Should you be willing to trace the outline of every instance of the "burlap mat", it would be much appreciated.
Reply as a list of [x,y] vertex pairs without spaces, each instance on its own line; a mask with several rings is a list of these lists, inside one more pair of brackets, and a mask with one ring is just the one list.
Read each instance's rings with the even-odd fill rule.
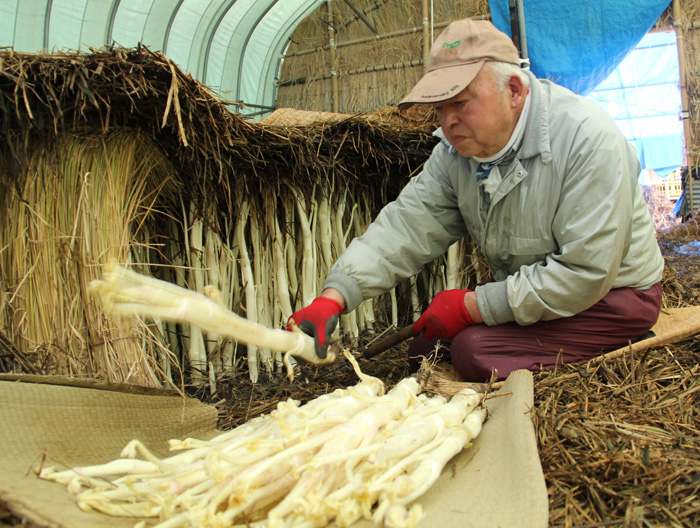
[[[114,518],[94,512],[80,512],[64,486],[38,479],[29,469],[40,461],[43,451],[52,459],[44,463],[51,465],[87,465],[106,462],[115,459],[130,439],[139,438],[159,456],[167,455],[167,439],[190,437],[209,438],[215,434],[216,409],[196,401],[169,396],[127,394],[111,391],[21,382],[0,381],[0,498],[4,499],[14,513],[39,526],[67,528],[85,528],[89,527],[126,528],[134,525],[134,520]],[[532,374],[525,370],[512,373],[498,393],[503,396],[488,400],[489,417],[481,433],[472,446],[451,461],[436,484],[419,501],[426,514],[418,525],[422,528],[509,527],[546,527],[548,522],[548,498],[538,455],[534,430],[530,415],[533,402]],[[359,522],[356,527],[374,526],[367,522]]]
[[[59,469],[64,466],[89,465],[107,462],[119,457],[120,452],[131,439],[139,439],[160,457],[169,455],[167,442],[169,438],[202,437],[216,430],[217,410],[196,400],[181,397],[124,393],[119,391],[70,386],[68,380],[55,380],[65,385],[0,380],[0,498],[4,499],[12,512],[38,526],[69,528],[130,527],[134,525],[133,519],[118,519],[94,512],[81,512],[64,486],[38,479],[31,469],[40,463],[44,452],[48,457],[43,464]],[[35,382],[38,377],[28,377]]]
[[548,495],[539,457],[531,411],[534,405],[532,372],[520,370],[511,373],[500,390],[485,403],[490,414],[481,432],[471,447],[460,454],[446,467],[439,479],[418,502],[423,506],[425,515],[419,524],[419,528],[525,528],[546,527],[548,523]]

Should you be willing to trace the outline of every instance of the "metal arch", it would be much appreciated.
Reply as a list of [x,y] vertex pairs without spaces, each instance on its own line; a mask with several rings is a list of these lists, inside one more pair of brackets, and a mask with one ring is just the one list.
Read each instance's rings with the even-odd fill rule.
[[207,74],[210,52],[211,54],[211,47],[215,36],[220,25],[225,17],[238,0],[229,0],[229,5],[223,10],[218,18],[213,25],[209,34],[203,55],[203,65],[201,78],[202,82],[207,83]]
[[[294,30],[289,28],[296,28],[300,21],[305,19],[312,15],[326,0],[312,0],[307,3],[305,7],[300,9],[296,17],[288,19],[288,26],[283,35],[275,46],[270,47],[268,51],[268,56],[270,60],[266,61],[267,66],[264,72],[261,70],[261,78],[268,79],[272,78],[275,79],[279,76],[284,51],[289,46]],[[270,91],[268,82],[262,82],[263,92],[262,100],[265,101],[267,96]],[[273,103],[276,97],[277,86],[273,83],[270,96]],[[273,67],[273,55],[277,58],[276,62]]]
[[43,49],[48,51],[49,47],[49,33],[51,13],[53,5],[53,0],[48,0],[46,6],[46,13],[44,19],[43,42]]
[[113,30],[117,12],[119,8],[121,0],[114,0],[110,13],[105,43],[107,46],[111,46],[113,42],[112,41]]
[[178,13],[184,2],[184,0],[179,0],[169,19],[165,33],[163,41],[163,54],[167,56],[167,50],[169,38],[172,28],[175,19]]
[[82,19],[83,23],[80,26],[80,33],[78,41],[78,48],[80,49],[82,46],[83,39],[83,35],[85,23],[85,17],[88,7],[88,2],[86,2],[84,7],[83,10]]
[[240,62],[239,62],[235,100],[239,100],[240,96],[241,88],[242,70],[245,58],[247,47],[251,37],[262,20],[272,8],[276,5],[279,0],[273,0],[258,18],[246,37],[240,56]]

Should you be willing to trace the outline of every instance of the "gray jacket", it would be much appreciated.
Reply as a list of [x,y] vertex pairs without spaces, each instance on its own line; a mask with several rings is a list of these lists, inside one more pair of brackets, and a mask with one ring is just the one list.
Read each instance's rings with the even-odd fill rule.
[[512,161],[499,165],[503,180],[490,201],[475,179],[476,160],[461,156],[443,140],[435,147],[422,172],[410,180],[396,200],[385,207],[363,235],[354,240],[336,262],[323,287],[338,289],[347,301],[347,311],[353,310],[361,301],[388,291],[398,282],[419,272],[423,266],[444,253],[449,245],[468,233],[484,254],[495,281],[475,288],[484,323],[492,325],[515,321],[521,325],[575,315],[596,303],[611,289],[625,287],[645,289],[660,281],[664,263],[657,242],[651,217],[638,182],[640,164],[633,148],[611,119],[598,105],[546,80],[537,80],[531,73],[531,104],[521,145]]

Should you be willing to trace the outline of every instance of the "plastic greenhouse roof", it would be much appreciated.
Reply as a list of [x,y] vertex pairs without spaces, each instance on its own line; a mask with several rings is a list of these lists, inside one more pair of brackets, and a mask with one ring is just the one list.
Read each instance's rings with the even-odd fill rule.
[[637,140],[643,137],[682,134],[682,124],[679,118],[681,109],[678,55],[675,32],[670,31],[647,34],[632,52],[625,58],[611,75],[597,86],[588,96],[603,106],[616,121],[629,140]]
[[87,51],[114,44],[126,47],[135,47],[140,43],[166,55],[180,67],[224,98],[233,101],[243,101],[249,105],[270,106],[274,100],[275,79],[281,56],[295,27],[319,6],[324,0],[0,0],[0,47],[10,47],[19,52]]
[[683,164],[683,126],[681,118],[681,104],[679,66],[675,32],[669,31],[647,34],[610,75],[587,96],[602,106],[614,119],[628,140],[634,143],[643,168],[652,170],[663,177]]

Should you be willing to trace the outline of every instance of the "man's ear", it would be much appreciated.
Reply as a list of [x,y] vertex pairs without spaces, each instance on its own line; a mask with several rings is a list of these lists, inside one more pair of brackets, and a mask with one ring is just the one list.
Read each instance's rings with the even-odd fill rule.
[[511,94],[511,105],[514,109],[519,106],[523,100],[526,94],[527,90],[525,85],[522,80],[519,76],[514,74],[509,77],[508,86],[510,90]]

